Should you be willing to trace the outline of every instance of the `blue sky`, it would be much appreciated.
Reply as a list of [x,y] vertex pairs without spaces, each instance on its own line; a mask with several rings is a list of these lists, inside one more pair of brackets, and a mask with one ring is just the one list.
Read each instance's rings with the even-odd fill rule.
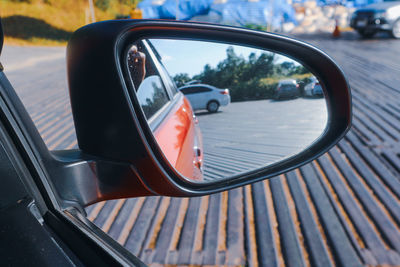
[[[267,52],[269,51],[247,47],[227,44],[199,41],[183,40],[161,39],[150,39],[150,41],[157,50],[160,55],[161,55],[163,63],[172,77],[179,73],[188,73],[190,77],[203,71],[205,65],[208,64],[214,67],[221,61],[226,58],[226,51],[228,47],[232,46],[236,54],[241,55],[246,58],[248,58],[249,54],[253,52],[259,55],[263,52]],[[296,62],[282,55],[276,54],[275,58],[277,63],[286,62],[284,61]]]

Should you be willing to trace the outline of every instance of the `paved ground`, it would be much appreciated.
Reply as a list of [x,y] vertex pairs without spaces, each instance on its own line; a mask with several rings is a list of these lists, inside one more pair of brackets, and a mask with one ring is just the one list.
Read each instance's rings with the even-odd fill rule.
[[[323,49],[337,61],[347,75],[353,90],[354,115],[353,128],[343,141],[319,159],[299,169],[277,178],[219,194],[199,198],[183,199],[163,197],[153,197],[103,202],[87,208],[89,219],[147,263],[158,263],[212,265],[255,265],[276,266],[280,265],[319,266],[400,265],[400,57],[400,41],[388,39],[359,40],[357,36],[348,34],[338,41],[321,36],[304,36],[308,41]],[[14,48],[6,47],[2,62],[6,69],[6,73],[18,92],[50,149],[63,149],[77,146],[69,107],[62,48]],[[18,64],[17,57],[29,63]]]
[[204,181],[226,178],[233,175],[257,169],[294,155],[305,149],[320,136],[326,127],[327,115],[326,101],[322,98],[296,98],[298,99],[248,101],[232,103],[217,113],[202,112],[197,114],[203,138],[204,154]]

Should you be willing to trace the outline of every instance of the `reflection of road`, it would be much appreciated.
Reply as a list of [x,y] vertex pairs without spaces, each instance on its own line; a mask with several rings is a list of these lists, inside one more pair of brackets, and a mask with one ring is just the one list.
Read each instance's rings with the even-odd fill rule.
[[321,98],[315,99],[298,98],[298,99],[281,101],[267,100],[253,101],[232,103],[221,111],[215,114],[203,113],[198,114],[199,121],[203,136],[204,148],[204,174],[205,180],[222,178],[261,167],[297,153],[308,146],[320,136],[326,125],[327,115],[325,100]]

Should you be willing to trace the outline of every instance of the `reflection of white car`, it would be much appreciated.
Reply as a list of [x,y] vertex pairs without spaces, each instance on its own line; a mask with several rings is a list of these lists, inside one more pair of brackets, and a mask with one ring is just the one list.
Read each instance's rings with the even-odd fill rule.
[[210,112],[217,112],[220,106],[227,106],[230,102],[230,95],[228,89],[219,89],[213,86],[204,84],[195,84],[191,85],[187,85],[180,88],[179,89],[188,99],[192,106],[194,110],[206,109]]
[[322,88],[317,78],[315,77],[311,77],[311,82],[307,84],[304,88],[304,95],[307,96],[323,96],[323,93]]

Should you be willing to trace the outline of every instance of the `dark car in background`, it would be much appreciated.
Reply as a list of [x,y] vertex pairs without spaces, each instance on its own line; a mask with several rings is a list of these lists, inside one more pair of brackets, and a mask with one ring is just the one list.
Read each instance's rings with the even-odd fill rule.
[[390,33],[393,38],[400,39],[400,1],[385,1],[383,2],[369,5],[363,8],[356,10],[353,14],[350,22],[350,26],[356,30],[361,36],[366,37],[371,37],[380,31],[384,31]]
[[277,86],[275,93],[275,99],[280,100],[278,99],[296,98],[300,96],[299,84],[293,79],[288,79],[286,80],[280,80]]

